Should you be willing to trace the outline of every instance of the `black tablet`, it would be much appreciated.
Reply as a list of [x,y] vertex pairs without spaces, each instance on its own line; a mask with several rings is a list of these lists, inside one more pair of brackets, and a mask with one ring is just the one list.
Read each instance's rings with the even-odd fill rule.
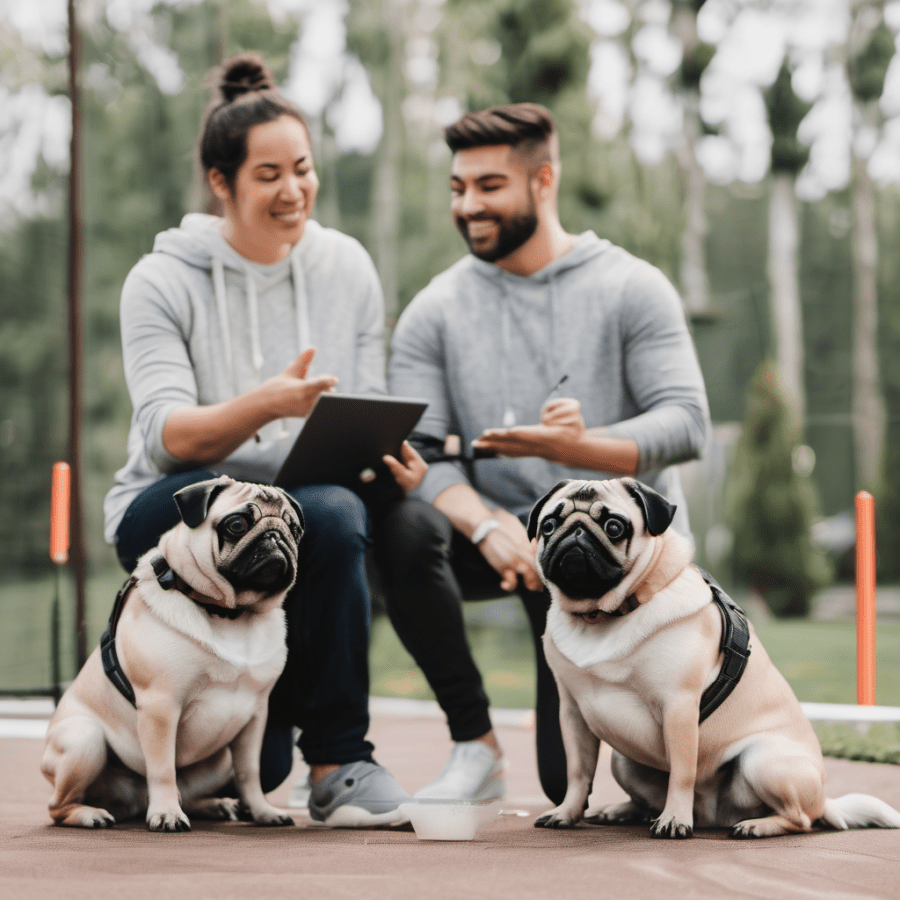
[[353,395],[334,393],[322,393],[274,480],[274,485],[286,488],[304,484],[343,483],[356,478],[366,469],[379,463],[386,453],[399,458],[402,443],[414,428],[428,404],[425,400],[376,395]]

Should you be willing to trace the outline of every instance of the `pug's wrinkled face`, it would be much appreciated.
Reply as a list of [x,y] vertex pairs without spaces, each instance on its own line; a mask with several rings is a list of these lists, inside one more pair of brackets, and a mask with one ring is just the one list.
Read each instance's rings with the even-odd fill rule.
[[253,485],[251,495],[238,497],[229,494],[227,506],[217,501],[211,510],[213,518],[212,523],[218,546],[217,571],[231,583],[237,592],[254,591],[266,594],[276,594],[287,590],[293,583],[296,576],[298,546],[303,530],[295,504],[289,502],[284,492],[272,487]]
[[669,527],[675,508],[656,492],[631,478],[601,481],[566,481],[556,486],[533,508],[529,524],[529,536],[536,540],[536,564],[543,581],[563,609],[591,621],[619,610],[624,599],[616,589],[623,583],[651,539]]
[[160,545],[173,568],[195,589],[229,607],[246,604],[285,593],[293,584],[297,574],[298,546],[304,530],[302,511],[296,501],[280,488],[236,481],[225,476],[185,487],[174,495],[184,526],[165,536]]

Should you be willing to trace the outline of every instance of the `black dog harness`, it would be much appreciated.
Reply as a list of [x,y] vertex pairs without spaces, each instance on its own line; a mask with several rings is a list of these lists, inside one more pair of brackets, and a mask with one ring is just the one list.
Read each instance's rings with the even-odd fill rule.
[[713,599],[722,617],[723,623],[721,642],[721,651],[724,657],[720,671],[716,679],[704,692],[701,698],[699,719],[701,723],[718,708],[731,693],[739,681],[745,669],[750,653],[750,636],[748,622],[742,609],[725,593],[712,576],[700,568],[696,567],[711,590]]
[[[121,667],[116,651],[115,640],[118,623],[126,600],[139,580],[133,574],[118,591],[107,627],[100,640],[101,659],[105,673],[119,691],[135,707],[136,699],[132,685]],[[224,618],[235,619],[243,613],[244,609],[229,609],[197,599],[195,592],[181,577],[174,572],[161,554],[158,554],[150,561],[159,584],[165,590],[176,590],[188,597],[210,615]]]

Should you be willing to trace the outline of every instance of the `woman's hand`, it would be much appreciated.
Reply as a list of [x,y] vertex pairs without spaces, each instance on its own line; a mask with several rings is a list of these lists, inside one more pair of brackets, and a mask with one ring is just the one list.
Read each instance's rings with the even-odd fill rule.
[[279,374],[265,381],[258,390],[265,395],[273,410],[273,418],[297,417],[304,418],[309,415],[320,394],[332,391],[339,381],[335,376],[323,375],[310,379],[306,377],[317,349],[311,346]]
[[390,455],[386,455],[382,458],[399,486],[407,493],[416,489],[421,484],[428,467],[422,457],[408,441],[404,441],[401,448],[401,461]]

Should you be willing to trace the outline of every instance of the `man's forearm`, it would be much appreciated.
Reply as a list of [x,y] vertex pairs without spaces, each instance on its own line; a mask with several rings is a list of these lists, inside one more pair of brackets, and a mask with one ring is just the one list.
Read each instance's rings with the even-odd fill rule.
[[493,511],[487,506],[476,491],[469,484],[459,483],[446,488],[438,495],[433,502],[434,507],[447,516],[454,528],[470,540],[478,524],[494,515]]
[[628,438],[618,438],[607,436],[605,428],[592,428],[584,431],[580,439],[574,442],[560,442],[556,447],[552,460],[568,467],[613,473],[619,475],[636,475],[640,466],[640,452],[637,442]]

